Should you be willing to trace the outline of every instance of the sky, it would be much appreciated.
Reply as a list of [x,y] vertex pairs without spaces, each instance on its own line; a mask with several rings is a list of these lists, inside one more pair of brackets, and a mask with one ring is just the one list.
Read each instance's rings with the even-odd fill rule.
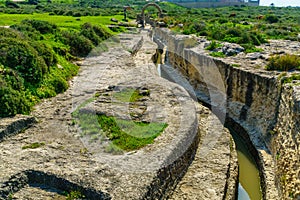
[[272,3],[274,3],[275,6],[285,6],[283,7],[290,6],[300,6],[300,0],[260,0],[260,5],[263,6],[268,6]]

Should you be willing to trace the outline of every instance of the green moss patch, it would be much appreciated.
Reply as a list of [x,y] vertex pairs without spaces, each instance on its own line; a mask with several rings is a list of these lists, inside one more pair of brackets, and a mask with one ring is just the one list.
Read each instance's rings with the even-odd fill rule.
[[145,94],[141,94],[138,89],[131,88],[127,88],[119,92],[114,93],[113,96],[116,99],[121,102],[135,102],[142,98],[144,96],[149,96],[150,94],[150,90],[145,91]]
[[23,146],[22,149],[35,149],[43,146],[46,144],[44,142],[38,143],[40,142],[36,142],[28,145]]

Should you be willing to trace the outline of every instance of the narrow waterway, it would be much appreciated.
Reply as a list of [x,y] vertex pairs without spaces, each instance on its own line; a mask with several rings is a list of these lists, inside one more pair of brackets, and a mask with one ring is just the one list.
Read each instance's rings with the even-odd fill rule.
[[262,199],[262,195],[261,191],[260,182],[259,172],[257,166],[253,157],[250,153],[249,148],[248,150],[247,145],[243,139],[234,131],[229,129],[234,139],[236,145],[238,157],[239,169],[239,183],[238,196],[238,200],[258,200]]
[[[262,200],[262,194],[261,190],[260,181],[259,171],[255,161],[249,150],[245,141],[233,130],[229,128],[231,134],[233,138],[236,145],[238,157],[239,169],[239,179],[238,196],[238,200]],[[178,74],[169,73],[161,68],[166,65],[157,64],[157,70],[159,75],[164,78],[170,81],[174,82],[174,78],[178,79],[181,76]],[[191,90],[192,86],[189,85],[187,80],[176,80],[176,83],[180,84],[189,91]]]

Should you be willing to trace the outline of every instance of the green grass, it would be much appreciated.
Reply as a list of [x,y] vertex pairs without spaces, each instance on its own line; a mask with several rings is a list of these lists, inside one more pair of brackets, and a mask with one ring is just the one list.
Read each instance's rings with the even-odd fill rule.
[[254,46],[255,47],[249,48],[251,49],[247,49],[246,48],[245,53],[250,53],[259,52],[263,52],[263,49],[262,48],[258,48]]
[[213,40],[205,49],[207,50],[211,50],[211,51],[216,49],[222,47],[222,44],[217,42]]
[[[139,100],[139,99],[143,97],[144,96],[138,93],[140,92],[136,89],[130,88],[126,88],[128,89],[124,89],[124,90],[113,94],[113,97],[117,99],[118,101],[123,102],[135,102]],[[148,91],[148,96],[150,93],[150,91]]]
[[107,137],[111,140],[113,144],[122,149],[128,151],[139,149],[147,145],[153,143],[155,138],[167,127],[167,123],[161,123],[153,122],[149,123],[139,122],[128,121],[128,120],[117,119],[113,117],[109,117],[104,115],[98,115],[98,121],[102,129],[105,133]]
[[291,76],[287,77],[283,77],[281,78],[281,82],[284,84],[291,83],[295,80],[300,80],[300,74],[292,74]]
[[237,68],[242,66],[240,65],[242,64],[232,64],[233,67],[237,67]]
[[[8,26],[19,23],[23,20],[27,19],[31,19],[47,21],[51,23],[55,24],[59,27],[67,29],[71,28],[75,29],[79,29],[81,25],[87,22],[89,22],[93,24],[98,24],[107,25],[111,24],[110,18],[115,18],[119,20],[120,20],[124,17],[122,15],[106,16],[89,16],[75,17],[69,16],[51,15],[50,17],[49,13],[44,13],[22,14],[8,14],[0,13],[0,26]],[[79,19],[81,20],[76,20]]]
[[44,142],[38,143],[40,142],[36,142],[28,145],[23,146],[22,149],[35,149],[45,145],[45,143]]
[[[101,141],[105,138],[111,139],[112,143],[106,147],[106,152],[118,153],[123,150],[128,151],[139,149],[149,144],[153,143],[155,138],[162,133],[167,126],[167,123],[150,122],[152,123],[142,122],[136,122],[129,120],[118,119],[114,117],[103,115],[98,115],[94,113],[81,113],[79,108],[82,108],[96,99],[92,98],[86,101],[77,108],[71,115],[76,119],[76,124],[78,124],[81,130],[81,137],[88,136],[90,137],[90,142],[96,141],[100,140]],[[114,97],[123,102],[136,102],[140,98],[144,96],[140,95],[136,89],[127,89],[123,91],[118,93]]]
[[300,70],[300,59],[299,55],[295,55],[288,54],[284,55],[278,55],[274,56],[269,59],[269,62],[266,67],[267,70],[273,70],[286,71],[294,69]]
[[80,191],[76,191],[76,190],[74,191],[70,191],[70,193],[65,193],[66,199],[67,200],[72,200],[83,199],[85,198],[85,194],[84,196]]
[[153,143],[155,138],[167,127],[167,123],[161,123],[153,122],[149,123],[143,122],[135,122],[127,120],[117,119],[114,117],[110,117],[103,115],[98,115],[91,113],[78,113],[76,116],[78,124],[82,132],[81,137],[85,136],[89,136],[91,142],[98,140],[102,140],[106,137],[113,141],[111,145],[107,147],[106,152],[119,152],[122,150],[129,151],[139,149],[149,144]]
[[212,52],[208,55],[215,57],[219,57],[223,58],[227,56],[222,52]]

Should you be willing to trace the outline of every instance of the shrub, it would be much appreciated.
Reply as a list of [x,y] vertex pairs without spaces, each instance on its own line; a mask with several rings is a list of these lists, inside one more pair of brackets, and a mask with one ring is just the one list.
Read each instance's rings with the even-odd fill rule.
[[44,61],[48,67],[47,71],[46,72],[42,72],[44,73],[48,72],[50,67],[56,64],[57,64],[57,60],[56,56],[54,52],[50,46],[44,43],[40,42],[30,42],[30,45],[37,51],[39,56],[41,56],[44,60]]
[[93,29],[94,31],[102,40],[110,38],[112,35],[101,26],[93,25]]
[[218,57],[223,58],[227,56],[222,52],[211,52],[209,55],[213,57]]
[[1,28],[0,26],[0,37],[2,38],[6,37],[6,38],[10,37],[8,38],[13,38],[22,40],[23,38],[23,36],[18,32],[12,29],[5,28]]
[[27,42],[11,38],[0,38],[0,64],[1,64],[15,70],[27,81],[34,84],[39,82],[42,78],[42,72],[46,70],[46,65],[44,61],[38,54],[34,48],[30,46]]
[[82,35],[81,35],[74,31],[63,31],[61,37],[62,42],[70,46],[70,53],[76,56],[87,56],[92,49],[93,47],[93,45],[91,41]]
[[193,27],[196,32],[201,32],[206,30],[206,26],[205,22],[194,22]]
[[213,41],[209,44],[210,45],[206,47],[206,50],[211,50],[211,51],[216,49],[222,46],[221,44],[216,42],[217,41]]
[[81,17],[82,16],[81,12],[74,12],[72,16],[75,17]]
[[68,10],[63,14],[66,16],[72,16],[73,15],[73,11],[72,10]]
[[27,114],[30,111],[31,105],[30,101],[27,100],[25,92],[24,93],[23,79],[13,70],[5,68],[2,66],[0,66],[0,108],[1,112],[0,113],[0,117],[3,117],[12,116],[19,113]]
[[53,87],[56,93],[60,93],[66,91],[68,87],[68,84],[66,80],[62,77],[58,75],[56,75],[56,76],[49,80],[49,82]]
[[287,55],[283,55],[279,56],[279,55],[271,57],[267,66],[266,67],[267,70],[274,70],[287,71],[293,69],[300,69],[300,57],[296,55],[285,54]]
[[240,37],[243,33],[241,29],[242,28],[237,27],[233,27],[231,28],[230,28],[226,31],[226,35],[232,35],[234,37]]
[[17,30],[21,32],[25,35],[32,40],[39,40],[40,38],[40,33],[30,25],[28,24],[15,24],[17,25],[12,25],[11,28]]
[[276,23],[280,20],[279,19],[276,15],[270,14],[271,15],[266,15],[265,18],[266,21],[270,23]]
[[90,23],[87,23],[83,24],[81,29],[82,29],[80,33],[82,35],[89,39],[94,45],[98,45],[102,40],[101,39],[95,32],[92,25]]
[[28,114],[30,111],[31,105],[29,101],[27,100],[25,96],[26,96],[24,91],[20,91],[14,90],[10,87],[8,86],[1,86],[0,89],[0,108],[1,112],[0,113],[0,117],[14,116],[15,115],[19,113],[26,114]]
[[8,1],[5,2],[6,7],[11,8],[19,8],[21,7],[17,4],[11,1],[6,0]]
[[50,22],[38,20],[29,20],[27,19],[22,21],[22,24],[27,24],[29,25],[38,31],[42,34],[50,33],[54,33],[57,28],[57,26],[53,24],[50,23]]

